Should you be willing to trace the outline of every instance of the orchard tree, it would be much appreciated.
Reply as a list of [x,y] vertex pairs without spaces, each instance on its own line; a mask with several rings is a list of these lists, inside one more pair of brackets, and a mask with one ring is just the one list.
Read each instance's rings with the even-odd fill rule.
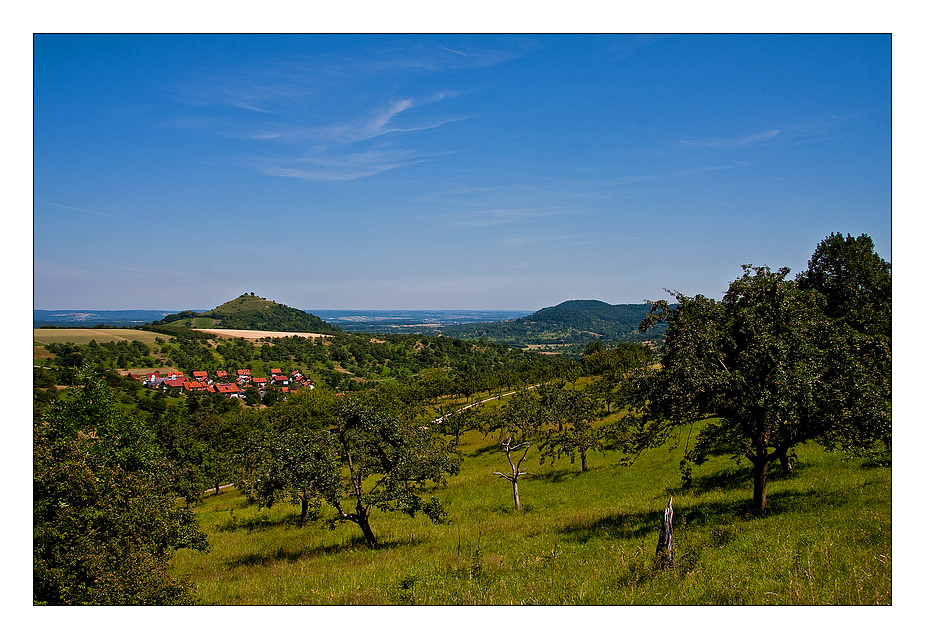
[[803,289],[818,291],[825,296],[825,312],[831,318],[842,319],[855,329],[868,334],[877,334],[889,338],[891,334],[891,300],[892,296],[891,265],[876,254],[872,239],[864,233],[855,239],[849,234],[846,238],[839,233],[833,233],[819,244],[808,264],[808,268],[796,277],[797,284]]
[[378,549],[379,545],[370,525],[370,516],[374,508],[386,511],[400,511],[412,517],[420,510],[436,523],[444,521],[447,514],[436,497],[427,502],[422,501],[421,494],[427,485],[444,484],[447,476],[458,473],[460,461],[454,450],[433,431],[392,413],[367,406],[354,399],[348,399],[343,402],[338,420],[329,440],[341,461],[337,473],[318,478],[317,493],[335,508],[341,520],[356,523],[361,529],[370,548]]
[[188,585],[170,576],[167,568],[175,548],[208,549],[206,540],[187,508],[176,508],[169,465],[155,441],[153,433],[139,420],[118,410],[111,392],[98,376],[85,369],[77,374],[78,385],[51,403],[34,425],[33,469],[34,599],[35,603],[120,605],[193,603],[195,599]]
[[331,447],[327,431],[337,414],[337,399],[331,390],[318,389],[309,393],[298,393],[285,402],[276,404],[260,414],[260,425],[249,430],[260,434],[246,443],[237,457],[239,461],[236,482],[237,487],[253,502],[257,502],[260,506],[271,507],[278,501],[286,501],[301,508],[300,526],[305,526],[311,516],[320,510],[321,497],[316,487],[322,479],[337,474],[340,468],[338,460]]
[[881,463],[889,459],[891,451],[891,430],[890,415],[892,371],[891,366],[891,302],[892,296],[891,265],[876,254],[871,237],[863,234],[856,238],[833,233],[819,244],[808,264],[807,270],[797,276],[796,280],[801,289],[818,291],[825,296],[825,314],[839,325],[842,340],[847,343],[848,361],[842,361],[842,366],[862,366],[866,375],[844,380],[844,387],[837,389],[845,398],[845,416],[822,442],[862,454]]
[[[520,510],[519,477],[533,474],[521,470],[521,466],[534,439],[541,435],[546,417],[542,402],[538,394],[531,389],[525,389],[514,394],[506,405],[498,410],[487,424],[487,429],[498,433],[498,441],[505,453],[511,469],[511,473],[493,472],[496,476],[506,479],[511,483],[512,487],[515,509]],[[514,461],[511,453],[519,449],[523,450],[518,461]]]
[[700,431],[694,451],[702,459],[708,452],[729,451],[748,460],[753,466],[753,506],[759,510],[766,507],[768,470],[773,462],[784,459],[794,446],[847,430],[874,432],[889,423],[889,409],[882,392],[868,398],[871,359],[885,354],[874,347],[859,352],[857,346],[870,346],[870,341],[825,314],[825,297],[814,290],[805,290],[786,278],[790,269],[744,266],[744,275],[733,282],[720,302],[702,296],[688,297],[674,292],[678,305],[672,308],[665,300],[657,301],[639,327],[643,331],[658,321],[668,322],[660,368],[637,375],[631,383],[631,396],[638,411],[625,419],[631,430],[627,448],[636,452],[662,444],[677,427],[710,418],[716,419]]
[[582,471],[587,471],[587,451],[592,450],[599,450],[605,445],[606,431],[602,426],[594,424],[601,403],[588,391],[562,388],[546,387],[543,394],[543,402],[546,413],[545,420],[555,427],[545,433],[540,444],[541,456],[540,461],[541,465],[547,457],[556,460],[567,454],[573,464],[577,452],[580,457]]
[[327,502],[337,513],[332,523],[351,522],[358,524],[370,549],[380,548],[370,522],[374,509],[403,512],[411,516],[422,511],[435,522],[441,522],[447,515],[438,500],[423,501],[421,495],[428,486],[445,482],[446,476],[458,472],[459,460],[453,449],[434,431],[383,407],[379,394],[373,397],[374,405],[365,404],[356,399],[343,399],[317,388],[310,393],[302,393],[266,410],[267,426],[261,441],[250,440],[241,457],[241,483],[250,497],[269,507],[276,499],[285,498],[302,506],[302,523],[306,522],[310,512],[319,509],[322,501]]

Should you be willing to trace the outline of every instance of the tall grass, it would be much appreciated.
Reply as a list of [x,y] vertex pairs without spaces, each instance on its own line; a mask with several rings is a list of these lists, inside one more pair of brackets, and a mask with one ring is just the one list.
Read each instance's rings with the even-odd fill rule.
[[[646,454],[632,467],[621,466],[619,453],[590,453],[587,473],[566,462],[540,466],[536,450],[527,455],[527,470],[538,474],[521,480],[522,511],[514,511],[510,484],[491,474],[507,463],[499,446],[477,433],[467,433],[460,444],[465,457],[461,473],[437,492],[452,520],[443,526],[393,513],[374,512],[371,523],[384,548],[373,552],[366,547],[358,527],[348,523],[330,530],[320,521],[299,529],[297,508],[283,504],[259,511],[233,490],[206,498],[197,515],[213,546],[209,554],[180,551],[173,562],[174,572],[191,580],[204,604],[686,604],[794,604],[891,604],[891,472],[889,468],[867,469],[811,444],[798,449],[797,473],[789,478],[774,474],[768,487],[768,511],[756,517],[751,511],[750,470],[718,457],[695,470],[693,486],[682,491],[678,465],[683,451],[663,449]],[[675,497],[675,566],[658,570],[654,558],[659,525],[669,494]]]

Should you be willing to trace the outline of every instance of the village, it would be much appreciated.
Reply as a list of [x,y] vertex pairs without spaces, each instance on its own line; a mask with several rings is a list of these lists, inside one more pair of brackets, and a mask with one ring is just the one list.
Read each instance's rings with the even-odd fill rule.
[[290,394],[302,389],[314,390],[314,382],[296,369],[286,375],[280,368],[271,368],[269,377],[252,377],[250,369],[238,369],[233,377],[225,370],[217,370],[212,377],[205,371],[192,371],[190,378],[181,372],[170,372],[162,375],[156,372],[140,377],[131,373],[126,376],[141,382],[145,387],[173,394],[192,393],[206,394],[213,393],[233,398],[244,398],[248,389],[256,388],[262,398],[269,389],[273,388],[284,394]]

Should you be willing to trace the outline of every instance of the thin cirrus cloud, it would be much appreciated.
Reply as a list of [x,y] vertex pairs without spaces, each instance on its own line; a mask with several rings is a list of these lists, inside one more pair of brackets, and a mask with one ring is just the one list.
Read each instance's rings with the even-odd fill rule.
[[301,146],[311,142],[310,148],[303,149],[293,157],[259,160],[263,173],[279,177],[288,177],[314,181],[337,181],[357,179],[435,159],[448,152],[424,152],[409,148],[402,148],[399,144],[370,146],[378,138],[388,135],[398,136],[424,130],[433,129],[468,117],[447,117],[395,123],[401,114],[408,114],[417,107],[442,100],[446,94],[441,94],[433,98],[417,102],[407,98],[394,101],[364,117],[348,123],[338,123],[322,127],[294,128],[272,131],[264,130],[251,136],[253,140],[280,142]]
[[720,138],[693,138],[685,140],[679,140],[684,144],[704,149],[719,148],[740,148],[763,142],[770,140],[780,134],[780,130],[776,129],[773,129],[759,133],[750,135],[734,137]]
[[264,165],[261,170],[264,174],[279,177],[288,177],[316,181],[346,181],[370,176],[383,172],[431,160],[435,155],[420,154],[414,151],[398,149],[383,149],[358,152],[326,152],[282,160],[258,160]]
[[[387,96],[396,84],[381,85],[385,76],[399,83],[407,73],[490,66],[522,56],[531,48],[523,43],[509,51],[468,47],[418,46],[413,41],[399,48],[385,47],[362,55],[334,60],[323,56],[303,57],[251,65],[232,74],[219,71],[210,76],[202,73],[192,81],[167,88],[176,100],[194,108],[212,108],[209,125],[204,119],[196,120],[219,135],[253,142],[257,147],[251,151],[256,170],[269,175],[317,181],[357,179],[417,163],[452,151],[423,151],[420,140],[412,141],[412,135],[476,117],[472,114],[439,112],[437,104],[457,97],[453,91],[437,90],[421,96]],[[378,86],[362,101],[345,103],[338,97],[367,85]],[[381,151],[374,141],[389,135],[389,151]],[[289,150],[271,145],[290,145]]]

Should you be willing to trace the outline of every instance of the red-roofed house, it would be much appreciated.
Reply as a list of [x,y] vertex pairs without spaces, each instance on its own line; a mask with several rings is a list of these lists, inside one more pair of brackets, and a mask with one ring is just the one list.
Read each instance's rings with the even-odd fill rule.
[[193,371],[192,375],[195,380],[199,382],[205,381],[208,376],[206,371]]
[[184,388],[184,381],[179,379],[161,379],[158,383],[157,387],[161,390],[167,391],[175,389],[180,390]]
[[237,384],[231,383],[233,384],[216,383],[215,386],[215,390],[220,394],[232,397],[239,396],[241,392]]
[[226,371],[222,370],[218,370],[220,371],[216,371],[216,378],[221,379],[226,379],[228,375]]

